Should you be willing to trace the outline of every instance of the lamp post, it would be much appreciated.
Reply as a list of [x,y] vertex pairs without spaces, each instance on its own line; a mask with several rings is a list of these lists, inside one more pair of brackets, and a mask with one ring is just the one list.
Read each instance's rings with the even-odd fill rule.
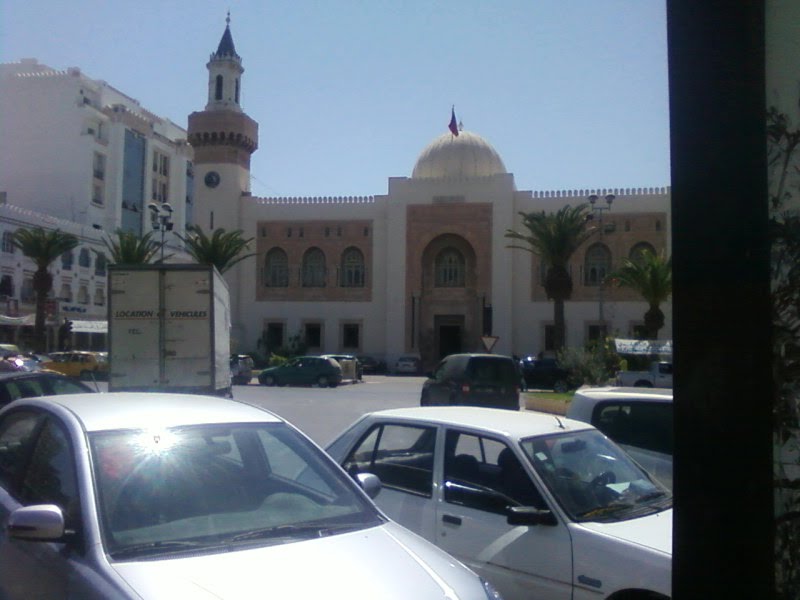
[[[616,195],[608,193],[602,198],[607,205],[597,204],[600,197],[596,194],[591,194],[588,198],[592,214],[592,218],[597,218],[599,229],[600,240],[602,244],[604,232],[603,217],[603,213],[611,210],[612,204]],[[599,274],[598,298],[599,320],[601,328],[605,328],[604,305],[604,293],[606,272]]]
[[164,262],[165,233],[173,229],[172,215],[173,209],[169,203],[162,203],[150,202],[148,205],[151,215],[151,221],[153,230],[159,230],[161,233],[160,263]]

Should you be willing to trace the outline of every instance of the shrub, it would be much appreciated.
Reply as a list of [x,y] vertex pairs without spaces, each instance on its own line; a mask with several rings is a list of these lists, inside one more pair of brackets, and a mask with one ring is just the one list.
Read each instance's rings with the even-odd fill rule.
[[609,346],[607,342],[601,343],[590,343],[584,348],[566,348],[558,353],[557,359],[561,367],[568,371],[568,381],[570,388],[575,389],[583,385],[605,385],[614,375],[619,365],[619,357]]

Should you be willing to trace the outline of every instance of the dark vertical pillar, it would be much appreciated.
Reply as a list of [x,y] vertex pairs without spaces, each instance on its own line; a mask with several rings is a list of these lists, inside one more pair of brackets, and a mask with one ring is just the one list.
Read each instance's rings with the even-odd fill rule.
[[772,402],[769,277],[768,209],[765,148],[764,9],[760,1],[667,0],[669,53],[673,215],[675,415],[675,508],[673,578],[675,598],[769,598],[774,596],[774,573],[771,420]]

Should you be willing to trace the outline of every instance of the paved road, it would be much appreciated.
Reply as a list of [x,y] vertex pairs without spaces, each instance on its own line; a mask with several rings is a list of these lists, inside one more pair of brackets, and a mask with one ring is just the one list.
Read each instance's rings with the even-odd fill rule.
[[423,377],[384,376],[365,376],[363,383],[343,384],[335,388],[297,387],[266,387],[255,384],[233,387],[235,399],[260,406],[272,411],[291,422],[319,444],[325,446],[339,433],[363,414],[372,411],[399,407],[418,406]]

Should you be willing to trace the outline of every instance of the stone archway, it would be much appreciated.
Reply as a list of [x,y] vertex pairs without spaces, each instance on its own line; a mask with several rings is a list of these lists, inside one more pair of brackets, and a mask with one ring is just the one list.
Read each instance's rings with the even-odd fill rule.
[[476,351],[480,348],[481,310],[476,269],[477,264],[475,249],[464,237],[454,234],[443,234],[431,240],[421,254],[421,280],[418,327],[422,360],[425,365],[431,365],[444,356],[458,352]]

